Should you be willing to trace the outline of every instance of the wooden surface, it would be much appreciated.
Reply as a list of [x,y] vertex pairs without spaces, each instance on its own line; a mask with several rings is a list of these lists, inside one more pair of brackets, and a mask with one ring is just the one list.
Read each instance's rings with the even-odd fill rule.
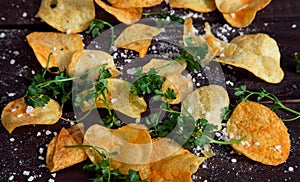
[[[14,0],[8,1],[0,0],[0,111],[9,101],[23,96],[26,83],[24,77],[33,77],[33,71],[39,70],[40,66],[24,37],[34,31],[57,31],[44,23],[36,16],[40,1],[36,0]],[[253,23],[245,29],[236,29],[248,33],[255,33],[259,32],[266,33],[277,41],[281,52],[281,66],[285,73],[285,79],[279,84],[269,84],[242,70],[232,70],[224,67],[225,78],[235,82],[236,86],[245,85],[252,89],[264,88],[269,91],[275,93],[281,100],[285,100],[286,105],[300,111],[300,74],[296,74],[293,56],[295,52],[300,52],[300,2],[289,0],[284,1],[273,0],[270,5],[258,13]],[[88,175],[82,168],[83,163],[74,166],[51,175],[45,166],[46,146],[54,135],[54,132],[58,132],[62,126],[68,125],[62,121],[52,126],[27,126],[18,128],[10,135],[0,123],[0,181],[9,181],[9,177],[16,181],[26,181],[34,176],[34,181],[47,181],[51,178],[57,181],[87,181]],[[286,163],[278,166],[267,166],[250,160],[243,156],[232,152],[232,147],[213,145],[216,155],[205,162],[196,173],[197,181],[300,181],[300,120],[286,123],[291,139],[291,153]],[[204,19],[195,19],[196,27],[202,27],[204,21],[210,22],[215,31],[226,23],[219,12],[203,14]],[[96,17],[117,24],[116,19],[96,6]],[[90,36],[82,32],[85,44],[92,40]],[[278,112],[279,116],[286,118],[293,116],[284,112]],[[164,4],[147,10],[162,11]],[[178,14],[183,14],[189,11],[175,10]],[[226,35],[229,40],[234,37],[234,33]],[[64,117],[72,116],[72,112],[64,114]],[[231,162],[235,158],[238,162]],[[290,101],[296,99],[296,103]],[[292,167],[293,171],[288,170]]]

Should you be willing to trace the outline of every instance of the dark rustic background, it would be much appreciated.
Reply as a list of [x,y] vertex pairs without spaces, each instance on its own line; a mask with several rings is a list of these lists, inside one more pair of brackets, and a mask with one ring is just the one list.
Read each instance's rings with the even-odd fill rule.
[[[34,31],[56,31],[42,21],[36,16],[40,2],[36,0],[14,0],[8,1],[0,0],[0,97],[0,111],[9,101],[23,96],[26,85],[24,77],[31,77],[40,67],[31,49],[25,39],[26,35]],[[274,93],[288,106],[300,111],[300,75],[295,72],[294,52],[300,52],[300,5],[298,1],[287,0],[283,1],[273,0],[270,5],[258,13],[253,23],[245,29],[236,29],[248,33],[255,33],[259,32],[266,33],[277,40],[282,55],[281,65],[285,73],[285,79],[279,84],[269,84],[239,69],[233,70],[224,67],[225,78],[234,81],[236,86],[245,85],[251,89],[265,88],[266,90]],[[83,163],[74,166],[51,175],[45,166],[46,145],[59,130],[63,126],[68,125],[61,121],[53,126],[27,126],[18,128],[10,135],[0,123],[0,181],[25,181],[33,179],[35,181],[47,181],[52,178],[58,181],[87,181],[89,176],[82,168]],[[290,156],[286,163],[278,166],[267,166],[250,160],[245,157],[232,152],[232,148],[214,145],[216,156],[209,159],[200,167],[196,174],[197,181],[300,181],[300,120],[286,123],[291,138],[292,146]],[[223,19],[221,13],[216,12],[203,14],[203,18],[195,19],[196,27],[201,27],[204,21],[210,22],[214,28],[213,32],[226,23]],[[96,17],[110,22],[114,25],[118,23],[115,18],[96,6]],[[164,4],[148,9],[148,10],[167,11]],[[82,33],[85,43],[92,39],[87,33]],[[285,118],[293,116],[284,112],[278,112],[280,116]],[[175,10],[180,14],[188,14],[186,10]],[[72,116],[72,112],[64,114],[64,117]],[[227,34],[229,40],[235,35]]]

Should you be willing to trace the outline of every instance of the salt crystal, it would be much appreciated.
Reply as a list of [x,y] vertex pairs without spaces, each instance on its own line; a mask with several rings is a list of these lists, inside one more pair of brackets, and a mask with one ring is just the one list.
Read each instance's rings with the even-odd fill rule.
[[236,163],[238,161],[234,158],[232,159],[231,160],[232,163]]
[[256,146],[260,146],[260,142],[255,142],[255,144]]
[[16,61],[13,59],[11,59],[10,63],[11,65],[15,64]]
[[4,38],[5,37],[5,33],[3,32],[0,33],[0,38]]
[[41,136],[41,132],[37,132],[37,135],[35,136]]
[[44,148],[39,148],[39,152],[41,155],[44,151]]
[[17,117],[19,118],[23,116],[23,114],[18,114]]
[[10,142],[14,142],[16,140],[14,138],[10,138]]
[[31,106],[27,106],[26,111],[27,114],[33,111],[35,109]]
[[55,182],[55,180],[50,178],[48,181],[49,182]]
[[10,112],[14,112],[18,109],[14,108],[10,110],[12,111]]
[[297,28],[297,26],[298,25],[294,24],[290,27],[294,29],[295,28]]
[[44,160],[44,157],[40,156],[38,156],[39,161],[40,160]]
[[8,93],[7,95],[10,97],[12,97],[16,95],[16,93]]
[[112,98],[111,101],[112,104],[118,101],[118,99],[116,98]]
[[48,130],[46,130],[45,134],[48,135],[50,135],[52,132]]
[[10,181],[12,181],[14,179],[14,175],[12,175],[7,179]]
[[22,17],[25,17],[23,18],[27,17],[28,13],[27,15],[27,12],[23,12]]
[[30,172],[31,171],[23,171],[23,175],[28,176],[29,176]]
[[289,167],[288,170],[290,172],[294,172],[294,168],[293,167]]
[[26,180],[29,181],[33,181],[35,179],[33,178],[35,177],[31,176]]
[[67,29],[66,32],[66,34],[71,34],[71,30],[69,29]]

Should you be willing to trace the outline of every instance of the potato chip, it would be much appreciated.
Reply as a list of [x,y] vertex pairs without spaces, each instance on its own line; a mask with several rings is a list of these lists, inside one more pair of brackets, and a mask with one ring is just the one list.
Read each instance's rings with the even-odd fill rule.
[[78,145],[78,144],[73,138],[71,134],[64,128],[62,128],[60,132],[57,136],[52,139],[48,146],[46,157],[46,162],[47,166],[50,171],[51,172],[55,172],[86,160],[87,156],[82,148],[65,148],[65,146],[67,146]]
[[85,30],[89,27],[89,23],[95,18],[95,9],[94,5],[93,0],[76,1],[77,0],[42,0],[38,13],[38,16],[48,24],[53,27],[62,32],[72,33],[76,33],[81,32]]
[[224,19],[232,26],[238,28],[242,28],[246,27],[250,25],[254,19],[256,15],[257,10],[251,9],[246,8],[241,10],[240,10],[236,12],[227,14],[223,14]]
[[96,3],[102,8],[109,13],[113,15],[117,19],[121,22],[127,24],[132,24],[138,21],[142,16],[143,15],[139,12],[142,12],[142,8],[137,7],[131,8],[123,8],[125,9],[117,8],[113,7],[106,4],[103,1],[99,0],[95,0]]
[[153,151],[151,154],[151,158],[150,169],[145,168],[139,171],[140,175],[143,179],[147,179],[150,181],[192,181],[191,175],[198,170],[199,166],[206,158],[204,157],[199,157],[193,154],[187,150],[182,148],[179,144],[172,140],[167,138],[158,138],[153,140]]
[[113,7],[122,8],[133,8],[142,7],[140,8],[147,7],[151,7],[159,4],[164,0],[142,0],[144,1],[138,0],[108,0],[109,3],[112,4]]
[[219,11],[222,12],[225,19],[228,23],[234,27],[241,28],[246,27],[251,24],[255,17],[257,11],[261,10],[271,2],[271,0],[246,0],[248,1],[242,0],[235,0],[231,1],[221,0],[216,0],[216,4]]
[[266,6],[272,1],[270,0],[229,0],[231,1],[225,0],[215,0],[216,5],[218,10],[222,13],[228,14],[230,13],[234,13],[243,9],[245,9],[250,8],[255,10],[256,11],[263,9]]
[[180,73],[185,70],[186,66],[186,62],[181,62],[159,59],[152,59],[151,61],[142,67],[143,73],[149,72],[151,68],[159,69],[158,73],[157,71],[157,75],[158,75],[165,79],[168,75],[174,72],[178,72]]
[[163,84],[161,90],[165,92],[168,88],[173,89],[176,94],[176,99],[172,100],[170,100],[170,104],[177,104],[179,103],[189,95],[193,90],[193,83],[191,79],[190,78],[186,78],[179,72],[172,72],[174,73],[170,73],[166,78],[166,79]]
[[229,107],[229,97],[227,92],[222,86],[216,85],[207,85],[209,86],[204,86],[197,89],[191,93],[182,101],[181,108],[182,113],[187,113],[187,112],[191,115],[192,115],[195,120],[202,118],[205,118],[208,122],[218,126],[218,130],[219,130],[223,127],[221,126],[222,120],[222,109]]
[[[135,118],[141,118],[141,113],[142,113],[147,110],[147,105],[144,99],[132,94],[129,90],[130,88],[130,84],[128,81],[120,79],[116,79],[110,78],[111,79],[107,79],[108,83],[107,87],[108,87],[107,99],[109,103],[110,108],[120,112],[130,117]],[[97,100],[96,99],[96,104],[98,108],[106,108],[106,105],[102,96],[99,96]]]
[[49,125],[54,124],[58,121],[62,114],[61,108],[60,106],[55,100],[51,99],[50,100],[44,107],[36,107],[34,108],[30,106],[27,106],[24,102],[24,97],[17,99],[8,103],[4,108],[2,112],[1,118],[2,124],[6,130],[10,133],[17,127],[28,125],[41,124]]
[[267,165],[278,165],[286,161],[289,155],[290,149],[290,140],[288,132],[286,127],[282,121],[275,113],[265,106],[258,103],[248,101],[246,102],[240,102],[234,110],[230,118],[227,123],[227,129],[228,135],[232,137],[229,139],[237,139],[246,136],[246,138],[237,144],[233,144],[232,147],[239,152],[243,154],[252,160],[260,162]]
[[184,8],[193,10],[197,12],[211,12],[215,10],[216,8],[215,2],[211,0],[169,0],[169,4],[171,8]]
[[258,77],[270,83],[277,83],[281,82],[284,76],[284,73],[280,66],[280,53],[276,41],[267,35],[265,34],[260,33],[256,34],[244,35],[241,37],[237,37],[230,42],[237,44],[238,47],[232,55],[228,57],[221,57],[216,59],[216,61],[245,69],[249,71]]
[[163,29],[154,27],[147,25],[137,23],[139,24],[133,24],[126,28],[119,36],[115,42],[115,46],[136,51],[139,52],[139,57],[144,57],[146,54],[151,43],[152,38],[157,35],[163,31]]
[[51,32],[33,32],[26,36],[27,40],[29,44],[32,48],[38,60],[43,68],[46,68],[48,63],[48,58],[51,53],[48,69],[52,67],[58,67],[60,71],[64,71],[69,63],[74,52],[78,50],[83,49],[83,44],[82,40],[80,36],[76,34],[67,34]]
[[[116,68],[114,62],[113,57],[109,54],[103,51],[97,50],[83,50],[83,49],[75,52],[72,57],[70,63],[68,64],[67,71],[70,77],[81,75],[89,70],[101,65],[106,64],[107,64],[106,68],[108,68],[113,77],[117,77],[120,73]],[[97,70],[95,75],[89,74],[89,79],[93,80],[97,79],[99,75]]]
[[[84,138],[84,143],[90,145],[99,147],[104,149],[108,152],[117,152],[119,155],[110,156],[111,167],[114,169],[119,169],[122,174],[128,174],[128,170],[131,169],[138,170],[143,167],[143,164],[147,163],[151,153],[152,149],[152,142],[151,137],[149,133],[144,125],[134,124],[130,124],[117,129],[109,129],[104,127],[100,125],[94,125],[89,128],[86,132]],[[101,161],[101,158],[96,158],[89,149],[88,155],[92,162],[97,162]]]
[[195,44],[200,46],[204,44],[208,45],[208,50],[206,55],[204,59],[201,60],[201,64],[208,64],[214,57],[219,56],[223,57],[225,56],[229,56],[233,54],[236,48],[236,45],[231,43],[226,42],[216,38],[213,34],[212,34],[210,25],[206,22],[205,23],[205,34],[203,35],[196,35],[196,31],[194,27],[193,26],[193,22],[192,18],[189,18],[185,20],[184,25],[184,32],[183,39],[185,43],[186,39],[191,39]]
[[67,129],[67,130],[72,137],[78,144],[82,144],[83,143],[84,131],[84,125],[83,123],[79,123],[77,124],[76,124]]

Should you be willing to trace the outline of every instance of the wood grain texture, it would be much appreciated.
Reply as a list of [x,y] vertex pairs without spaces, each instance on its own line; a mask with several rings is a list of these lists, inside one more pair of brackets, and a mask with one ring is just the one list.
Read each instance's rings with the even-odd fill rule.
[[[56,31],[39,19],[36,15],[40,4],[40,0],[14,0],[8,1],[0,0],[0,106],[0,111],[10,101],[24,95],[24,91],[27,84],[25,77],[31,77],[40,67],[31,49],[26,42],[25,36],[34,31]],[[281,66],[285,73],[284,80],[279,84],[268,84],[241,69],[231,69],[222,66],[226,79],[234,82],[236,86],[245,85],[250,89],[264,88],[268,91],[275,93],[280,99],[285,101],[286,105],[300,111],[300,75],[295,72],[294,52],[300,52],[300,2],[289,0],[284,1],[273,0],[270,5],[258,13],[253,23],[247,28],[240,30],[246,33],[266,33],[277,41],[281,52]],[[52,138],[55,132],[59,132],[60,128],[70,124],[61,121],[53,126],[28,126],[17,128],[10,136],[0,123],[0,162],[2,166],[0,170],[0,181],[9,181],[10,176],[14,176],[13,181],[26,181],[32,176],[36,177],[34,181],[47,181],[51,178],[57,181],[71,182],[76,181],[88,181],[89,176],[82,168],[83,164],[88,163],[88,161],[56,173],[56,177],[52,176],[44,165],[46,161],[42,159],[46,154],[46,146]],[[290,156],[286,163],[275,167],[260,164],[245,157],[232,152],[232,147],[213,145],[216,155],[205,162],[197,172],[195,181],[300,181],[300,119],[286,124],[292,141],[292,147]],[[221,14],[217,12],[203,14],[204,20],[200,18],[194,20],[196,27],[200,29],[205,21],[209,21],[213,28],[213,33],[216,33],[217,28],[226,24]],[[120,23],[116,19],[96,6],[96,17],[116,24]],[[146,11],[169,11],[164,3],[155,7],[146,9]],[[279,110],[278,115],[283,118],[291,118],[291,114]],[[84,41],[87,45],[92,38],[83,32]],[[190,11],[176,9],[175,12],[179,14],[186,14]],[[238,34],[231,33],[227,36],[228,41]],[[64,117],[73,117],[73,112],[64,113]],[[30,171],[29,175],[23,175],[24,171]],[[233,98],[232,92],[228,89],[231,97]],[[47,136],[46,131],[52,131]],[[294,171],[288,171],[291,166]],[[238,162],[231,162],[235,158]],[[41,153],[40,148],[45,149]],[[296,24],[296,28],[291,27]]]

